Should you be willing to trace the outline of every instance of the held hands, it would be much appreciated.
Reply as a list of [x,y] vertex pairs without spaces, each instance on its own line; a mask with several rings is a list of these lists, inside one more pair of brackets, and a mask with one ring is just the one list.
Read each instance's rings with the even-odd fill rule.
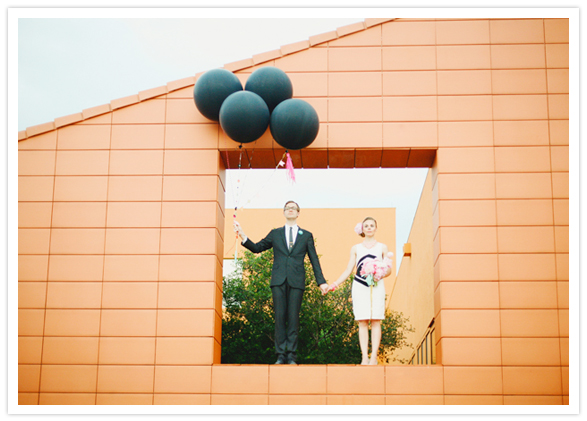
[[337,289],[338,287],[338,286],[335,281],[333,284],[329,285],[329,291],[333,291]]
[[320,288],[322,291],[322,295],[324,295],[331,291],[333,291],[339,286],[335,283],[331,284],[322,284],[321,283]]

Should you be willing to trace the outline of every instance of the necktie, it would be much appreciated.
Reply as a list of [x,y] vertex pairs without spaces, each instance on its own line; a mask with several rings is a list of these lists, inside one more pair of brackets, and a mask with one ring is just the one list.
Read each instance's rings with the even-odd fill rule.
[[293,227],[290,227],[289,232],[289,249],[290,251],[293,247]]

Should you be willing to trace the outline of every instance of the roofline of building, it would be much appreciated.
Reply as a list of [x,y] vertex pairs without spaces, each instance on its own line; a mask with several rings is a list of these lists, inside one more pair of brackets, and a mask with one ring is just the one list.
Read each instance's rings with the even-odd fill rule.
[[[142,91],[137,94],[113,100],[109,103],[86,109],[81,112],[58,118],[51,122],[35,125],[18,132],[18,142],[28,138],[51,131],[111,112],[115,110],[195,85],[197,78],[205,72],[200,72],[193,76],[170,82],[163,86]],[[396,18],[368,18],[363,21],[340,27],[333,31],[313,36],[306,40],[282,46],[280,49],[254,55],[250,58],[226,64],[222,67],[232,72],[244,70],[315,46],[320,44],[338,39],[347,35],[353,34],[395,19]]]

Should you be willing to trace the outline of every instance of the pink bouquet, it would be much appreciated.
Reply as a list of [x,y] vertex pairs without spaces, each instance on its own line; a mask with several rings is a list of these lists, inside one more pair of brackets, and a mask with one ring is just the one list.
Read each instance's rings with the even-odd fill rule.
[[366,260],[362,266],[360,274],[364,277],[366,281],[369,286],[376,285],[378,281],[382,279],[385,275],[392,267],[392,263],[393,253],[389,252],[386,257],[382,260],[378,258]]

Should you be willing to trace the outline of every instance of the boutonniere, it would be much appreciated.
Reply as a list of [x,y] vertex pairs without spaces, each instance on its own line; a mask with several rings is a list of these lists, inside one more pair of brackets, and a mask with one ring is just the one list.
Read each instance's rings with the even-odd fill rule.
[[302,235],[303,233],[302,229],[301,231],[300,229],[298,232],[299,235]]

